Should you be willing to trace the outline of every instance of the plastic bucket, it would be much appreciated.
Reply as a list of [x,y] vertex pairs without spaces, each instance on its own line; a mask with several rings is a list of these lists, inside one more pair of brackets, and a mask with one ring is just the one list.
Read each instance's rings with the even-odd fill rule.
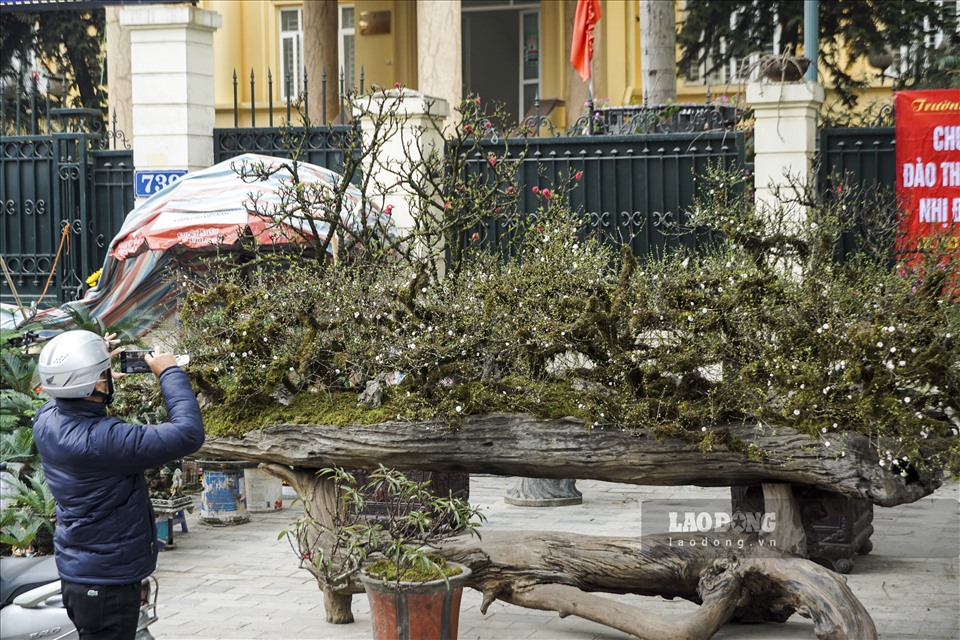
[[238,461],[202,461],[198,464],[203,470],[203,487],[199,520],[210,524],[227,525],[240,524],[249,521],[249,516],[244,492],[243,471],[250,463]]
[[282,480],[258,468],[246,468],[244,472],[245,491],[247,508],[250,512],[258,512],[279,510],[283,507]]

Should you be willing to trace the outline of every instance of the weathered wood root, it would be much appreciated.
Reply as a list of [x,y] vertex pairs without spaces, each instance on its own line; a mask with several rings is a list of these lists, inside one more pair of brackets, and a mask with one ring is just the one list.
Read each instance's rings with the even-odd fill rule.
[[[592,536],[552,532],[495,531],[483,533],[483,540],[463,536],[446,541],[437,552],[449,559],[469,565],[473,572],[466,585],[483,592],[483,613],[495,599],[526,608],[557,611],[561,616],[574,615],[650,640],[709,639],[728,621],[783,622],[795,612],[812,619],[818,639],[825,640],[870,640],[877,637],[875,625],[866,610],[847,586],[844,578],[812,562],[783,553],[769,542],[732,533],[694,534],[695,544],[689,544],[691,535],[659,534],[630,538]],[[332,483],[310,471],[269,464],[261,467],[291,484],[318,520],[328,519],[336,499]],[[668,619],[598,595],[594,592],[684,598],[701,605],[695,613],[682,620]],[[351,597],[363,590],[357,579],[342,590],[323,589],[328,623],[352,622]]]
[[[445,544],[439,553],[450,559],[468,564],[474,572],[467,585],[484,593],[483,612],[495,599],[528,608],[558,611],[561,616],[576,615],[649,640],[708,639],[726,622],[736,619],[748,621],[785,621],[794,611],[813,620],[817,638],[833,640],[868,640],[877,636],[875,626],[867,611],[847,586],[844,578],[810,561],[788,556],[767,547],[737,548],[726,535],[696,536],[707,541],[704,546],[676,547],[677,540],[661,534],[636,538],[614,538],[539,532],[488,532],[482,541],[460,538]],[[683,620],[667,619],[591,593],[596,591],[684,598],[702,604],[697,613]]]

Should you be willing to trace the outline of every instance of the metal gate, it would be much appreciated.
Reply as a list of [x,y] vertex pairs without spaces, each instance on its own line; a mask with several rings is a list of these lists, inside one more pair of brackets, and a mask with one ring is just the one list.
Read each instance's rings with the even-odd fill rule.
[[848,225],[836,247],[837,258],[842,260],[877,243],[879,235],[891,232],[897,213],[895,149],[895,129],[891,127],[854,128],[824,128],[820,133],[819,163],[817,180],[819,196],[824,202],[836,196],[839,189],[854,189],[855,206],[850,207],[849,213],[853,218],[844,222]]
[[105,148],[111,137],[118,140],[117,132],[106,132],[101,111],[85,109],[51,109],[46,116],[46,134],[4,135],[0,139],[0,200],[2,207],[0,226],[0,253],[5,271],[0,281],[0,301],[13,304],[55,306],[82,296],[88,277],[102,265],[109,242],[134,204],[132,150],[110,150]]

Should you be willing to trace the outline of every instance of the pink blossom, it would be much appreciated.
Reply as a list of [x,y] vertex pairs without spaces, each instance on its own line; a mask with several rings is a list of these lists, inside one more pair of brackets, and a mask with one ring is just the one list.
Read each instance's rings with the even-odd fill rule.
[[544,198],[549,199],[552,197],[552,194],[550,190],[551,189],[545,188],[542,190],[542,194]]
[[578,181],[582,179],[583,175],[583,172],[581,171],[577,171],[574,177]]
[[539,188],[538,186],[534,186],[533,188],[532,186],[532,191],[535,195],[536,194],[539,192]]

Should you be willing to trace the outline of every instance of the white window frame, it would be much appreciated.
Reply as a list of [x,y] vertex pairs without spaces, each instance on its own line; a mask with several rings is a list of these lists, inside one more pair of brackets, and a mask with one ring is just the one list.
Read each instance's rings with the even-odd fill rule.
[[[278,9],[278,36],[280,79],[280,87],[279,94],[282,100],[287,100],[287,71],[284,55],[284,46],[286,42],[292,42],[293,58],[289,100],[295,100],[300,96],[303,90],[303,17],[302,6],[285,6]],[[283,29],[283,15],[288,12],[296,12],[298,29],[294,31],[287,31]]]
[[[751,54],[747,59],[745,64],[735,58],[731,59],[726,66],[718,68],[714,67],[709,75],[706,72],[707,62],[697,64],[695,68],[697,74],[695,78],[685,81],[691,85],[711,86],[727,84],[744,83],[752,78],[740,75],[742,70],[755,68],[760,56],[764,53],[777,55],[781,53],[782,32],[779,24],[774,33],[772,41],[766,44],[762,53]],[[736,27],[736,12],[732,11],[730,15],[730,28]],[[727,42],[721,41],[721,52],[725,52]],[[688,11],[687,4],[688,0],[684,0],[682,11]],[[756,79],[756,72],[753,72],[753,79]]]
[[[751,54],[743,65],[738,59],[731,58],[726,83],[744,83],[757,80],[759,76],[758,64],[762,56],[767,55],[779,56],[782,52],[782,26],[778,21],[778,17],[775,12],[774,19],[777,25],[774,31],[772,41],[765,43],[762,52]],[[731,27],[735,26],[735,13],[731,13]],[[744,70],[750,70],[749,75],[741,75]]]
[[[924,24],[925,37],[924,38],[924,43],[927,48],[938,48],[945,38],[945,33],[940,30],[932,32],[928,19],[925,19]],[[934,4],[940,7],[943,12],[947,11],[947,6],[953,5],[954,15],[960,17],[960,0],[935,0]],[[958,34],[960,32],[960,23],[957,27]]]
[[[519,12],[519,49],[520,53],[519,68],[519,98],[520,112],[519,117],[522,121],[525,114],[524,107],[526,86],[535,86],[535,98],[539,99],[541,92],[542,64],[542,21],[539,6],[531,9],[524,9]],[[524,35],[524,20],[526,15],[535,15],[537,23],[537,46],[538,50],[537,73],[536,78],[524,79],[524,54],[525,48]]]
[[[345,90],[349,92],[359,80],[357,76],[358,72],[356,68],[356,24],[357,16],[354,5],[343,4],[338,6],[338,69],[335,75],[338,89],[339,91],[339,70],[344,69],[344,80]],[[346,41],[347,37],[352,37],[353,47],[353,67],[348,75],[347,69],[346,58],[347,49]],[[344,12],[348,10],[354,13],[354,27],[344,27]]]

